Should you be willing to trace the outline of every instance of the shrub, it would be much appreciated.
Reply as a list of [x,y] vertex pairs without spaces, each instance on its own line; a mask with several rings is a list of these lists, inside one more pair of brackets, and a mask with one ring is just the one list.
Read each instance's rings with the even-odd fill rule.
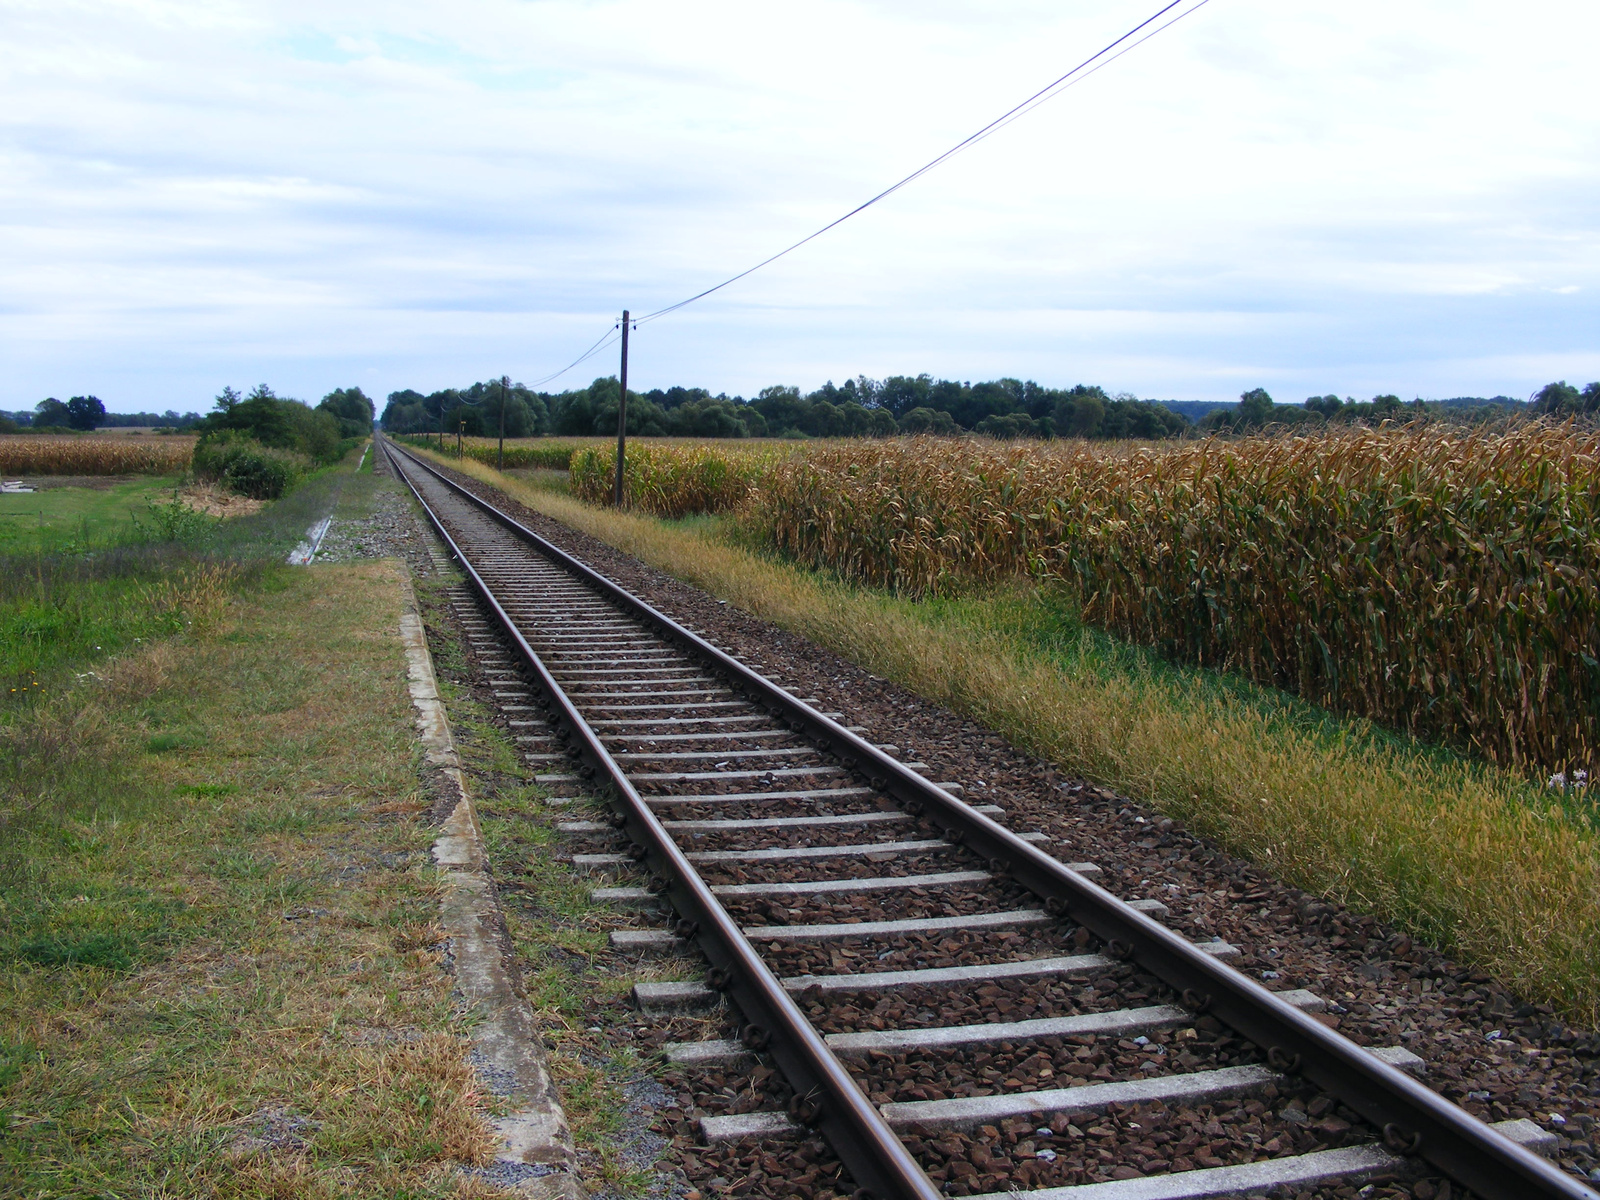
[[206,433],[195,447],[193,463],[197,477],[216,481],[243,495],[266,500],[279,498],[311,465],[304,456],[264,446],[248,436],[232,429]]

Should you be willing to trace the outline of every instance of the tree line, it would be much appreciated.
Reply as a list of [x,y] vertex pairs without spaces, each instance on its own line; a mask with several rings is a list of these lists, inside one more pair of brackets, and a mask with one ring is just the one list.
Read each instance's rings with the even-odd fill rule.
[[[1218,407],[1191,420],[1196,404],[1144,400],[1127,393],[1112,395],[1094,384],[1057,389],[1011,378],[975,383],[921,376],[860,377],[804,393],[796,386],[767,386],[751,399],[684,386],[629,393],[628,430],[631,435],[716,438],[886,436],[905,433],[977,433],[999,438],[1161,439],[1196,433],[1239,433],[1272,426],[1365,423],[1426,417],[1481,421],[1522,412],[1566,418],[1600,416],[1600,381],[1580,387],[1552,381],[1526,402],[1504,397],[1405,402],[1389,393],[1364,401],[1330,395],[1308,397],[1301,405],[1279,404],[1261,387],[1243,393],[1238,404]],[[369,432],[376,408],[359,388],[334,389],[314,407],[276,395],[264,383],[245,397],[226,387],[211,413],[109,414],[98,397],[46,398],[32,412],[0,413],[0,431],[147,426],[208,430],[243,422],[265,446],[334,442]],[[503,429],[506,437],[614,435],[620,390],[615,376],[596,379],[587,387],[552,394],[494,380],[425,394],[410,389],[389,393],[381,421],[393,433],[444,432],[494,437]],[[319,435],[317,412],[332,420]]]
[[[1387,393],[1365,401],[1331,395],[1310,396],[1301,404],[1279,404],[1261,387],[1243,393],[1238,404],[1215,407],[1141,399],[1128,393],[1110,394],[1095,384],[1056,389],[1012,378],[976,383],[940,379],[925,374],[876,380],[861,376],[804,393],[796,386],[765,387],[753,398],[682,387],[628,393],[629,435],[717,438],[766,437],[879,437],[913,433],[975,433],[1000,438],[1160,439],[1212,433],[1242,433],[1269,427],[1307,427],[1420,419],[1484,421],[1522,413],[1569,416],[1600,413],[1600,383],[1579,389],[1563,382],[1549,384],[1527,402],[1503,396],[1404,401]],[[390,393],[382,418],[383,428],[396,433],[442,432],[491,437],[499,434],[502,408],[506,437],[611,435],[616,432],[619,385],[614,375],[562,393],[536,392],[521,384],[490,381],[426,394],[411,390]]]
[[[795,437],[889,436],[900,433],[977,433],[1006,438],[1023,437],[1157,438],[1181,435],[1191,426],[1187,418],[1161,404],[1124,394],[1112,396],[1096,385],[1057,390],[1010,378],[980,383],[937,380],[926,374],[873,380],[863,376],[804,394],[795,386],[764,387],[753,399],[684,386],[629,393],[627,423],[630,436]],[[494,437],[501,431],[502,409],[506,437],[608,435],[616,432],[620,390],[615,376],[596,379],[587,387],[550,394],[495,380],[426,394],[409,389],[390,393],[382,417],[383,429],[395,433],[442,432]]]

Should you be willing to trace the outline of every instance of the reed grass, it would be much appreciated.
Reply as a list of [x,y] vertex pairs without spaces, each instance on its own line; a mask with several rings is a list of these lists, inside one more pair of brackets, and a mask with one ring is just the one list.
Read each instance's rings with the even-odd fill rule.
[[704,524],[677,524],[592,506],[470,464],[462,468],[530,506],[974,719],[1066,770],[1115,788],[1193,826],[1297,886],[1378,916],[1498,976],[1530,999],[1555,1005],[1575,1021],[1600,1019],[1600,839],[1583,796],[1540,790],[1518,774],[1402,738],[1384,737],[1363,721],[1312,720],[1292,697],[1248,685],[1220,686],[1214,672],[1176,668],[1132,647],[1106,654],[1090,629],[1048,647],[1020,633],[1010,615],[1019,601],[1013,592],[955,603],[928,602],[866,589],[780,563],[732,543]]
[[0,437],[0,475],[106,475],[139,474],[170,475],[184,472],[190,467],[196,437],[177,435],[146,439],[123,437],[14,435]]
[[1498,763],[1549,772],[1595,767],[1600,730],[1600,435],[1569,426],[1529,424],[1497,432],[1420,425],[1102,451],[1080,442],[1022,446],[926,439],[833,445],[776,461],[761,479],[746,524],[753,536],[800,563],[914,597],[1011,579],[1051,581],[1070,587],[1088,621],[1183,662],[1225,669],[1405,732],[1475,750]]

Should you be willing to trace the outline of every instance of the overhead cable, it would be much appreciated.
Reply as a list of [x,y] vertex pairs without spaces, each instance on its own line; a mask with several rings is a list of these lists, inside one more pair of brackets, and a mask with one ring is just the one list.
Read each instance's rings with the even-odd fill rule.
[[[1210,0],[1173,0],[1087,59],[916,170],[839,217],[769,257],[732,276],[681,301],[632,320],[633,327],[650,322],[704,298],[760,270],[876,204],[968,148],[994,134],[1204,6]],[[561,369],[526,386],[536,389],[560,377],[619,340],[620,323],[614,326],[578,358]],[[1162,23],[1162,18],[1176,9],[1183,10]]]
[[[1210,0],[1172,0],[1166,5],[1108,45],[1020,103],[900,180],[849,211],[796,242],[741,272],[685,299],[636,319],[636,324],[643,324],[682,308],[714,293],[780,259],[893,194],[956,155],[1009,124],[1205,5]],[[1166,15],[1187,3],[1191,6],[1128,45],[1123,45]]]
[[613,335],[617,334],[621,325],[614,323],[608,331],[587,350],[571,363],[555,372],[531,383],[523,385],[531,389],[540,387],[566,373],[613,343],[616,339]]

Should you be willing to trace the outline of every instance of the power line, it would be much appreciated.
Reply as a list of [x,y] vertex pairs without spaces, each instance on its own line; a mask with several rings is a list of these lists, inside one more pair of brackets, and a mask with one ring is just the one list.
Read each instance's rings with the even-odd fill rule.
[[571,363],[557,371],[530,384],[522,385],[531,389],[540,387],[564,374],[609,346],[616,340],[613,336],[619,330],[619,325],[613,324],[610,329],[587,350]]
[[[1149,17],[1041,89],[905,177],[839,217],[773,255],[707,289],[678,302],[633,320],[635,328],[700,300],[748,276],[787,255],[900,190],[943,163],[1019,119],[1204,6],[1210,0],[1172,0]],[[567,366],[526,386],[539,389],[620,340],[620,324],[614,324],[598,341]],[[1160,25],[1161,18],[1187,3],[1191,5]]]
[[[1109,53],[1190,0],[1172,0],[1168,4],[1066,73],[913,172],[849,211],[784,249],[719,283],[685,299],[637,319],[637,324],[647,323],[714,293],[778,260],[888,197],[959,153],[994,133],[1149,39],[1205,5],[1210,0],[1202,0],[1115,54]],[[1102,59],[1092,70],[1085,70]]]

